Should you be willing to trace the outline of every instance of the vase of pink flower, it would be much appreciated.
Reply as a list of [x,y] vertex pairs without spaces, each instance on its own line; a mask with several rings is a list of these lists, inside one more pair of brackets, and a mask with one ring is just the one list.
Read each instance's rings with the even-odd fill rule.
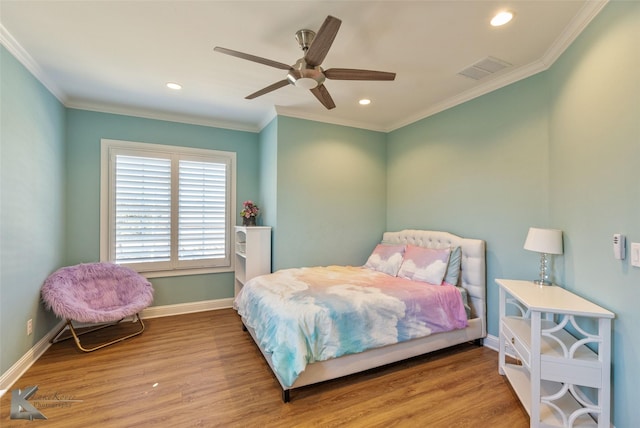
[[243,203],[243,208],[239,215],[242,217],[243,222],[243,226],[256,226],[256,219],[259,213],[259,208],[252,200],[248,200]]

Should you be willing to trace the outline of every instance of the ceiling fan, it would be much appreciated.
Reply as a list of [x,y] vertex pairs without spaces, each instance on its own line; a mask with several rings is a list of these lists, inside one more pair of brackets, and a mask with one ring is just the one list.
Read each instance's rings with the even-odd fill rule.
[[325,70],[320,66],[327,54],[336,36],[341,24],[341,20],[332,16],[327,17],[317,33],[307,29],[303,29],[296,32],[295,37],[305,55],[294,64],[290,65],[222,47],[215,47],[214,51],[288,71],[287,77],[245,97],[245,99],[252,99],[268,93],[290,84],[310,90],[317,99],[328,109],[335,109],[335,104],[324,84],[325,79],[338,80],[391,81],[395,79],[395,73],[357,69],[333,68]]

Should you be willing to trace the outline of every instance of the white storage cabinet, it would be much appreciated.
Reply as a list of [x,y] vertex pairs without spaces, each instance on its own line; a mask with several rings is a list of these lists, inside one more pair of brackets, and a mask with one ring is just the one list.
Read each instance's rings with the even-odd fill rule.
[[263,226],[235,226],[235,275],[234,296],[236,296],[245,283],[254,277],[271,272],[271,227]]
[[[611,321],[614,317],[613,313],[582,298],[558,286],[539,286],[530,281],[496,279],[499,289],[500,316],[499,355],[499,373],[507,378],[529,415],[531,427],[591,427],[610,428],[611,360]],[[514,354],[521,364],[506,363],[506,347]],[[575,318],[581,319],[582,324],[589,324],[591,328],[583,328]],[[591,334],[590,329],[598,330]]]

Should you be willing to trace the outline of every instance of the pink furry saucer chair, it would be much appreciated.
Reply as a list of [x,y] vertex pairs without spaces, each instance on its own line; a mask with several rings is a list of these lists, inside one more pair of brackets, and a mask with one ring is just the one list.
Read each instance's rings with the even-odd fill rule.
[[[55,343],[64,329],[68,327],[79,349],[85,352],[90,352],[121,341],[140,334],[144,331],[144,324],[138,313],[150,305],[153,299],[153,287],[147,279],[130,268],[110,263],[87,263],[61,268],[49,276],[42,287],[41,294],[44,302],[57,316],[67,321],[50,342]],[[115,325],[131,315],[139,325],[139,329],[134,332],[102,344],[89,348],[83,347],[78,336],[103,328]],[[94,328],[78,333],[73,325],[73,321],[79,323],[102,324]]]

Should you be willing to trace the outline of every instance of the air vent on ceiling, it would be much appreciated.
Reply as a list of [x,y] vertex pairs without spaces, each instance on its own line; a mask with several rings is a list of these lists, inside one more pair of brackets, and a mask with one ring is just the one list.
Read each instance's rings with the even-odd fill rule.
[[496,58],[489,56],[479,61],[465,69],[459,72],[458,74],[475,80],[479,80],[485,77],[503,69],[507,67],[511,66],[511,64],[505,61],[500,60]]

